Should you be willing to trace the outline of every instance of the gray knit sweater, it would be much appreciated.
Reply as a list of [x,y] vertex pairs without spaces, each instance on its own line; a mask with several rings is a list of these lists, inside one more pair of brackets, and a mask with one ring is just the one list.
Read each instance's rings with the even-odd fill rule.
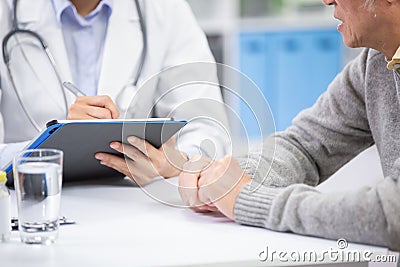
[[[280,231],[290,231],[296,233],[333,239],[344,238],[350,241],[386,246],[396,251],[400,251],[400,72],[388,70],[384,56],[375,50],[365,49],[360,56],[346,66],[330,85],[328,89],[311,108],[303,111],[295,118],[291,127],[268,138],[264,143],[261,161],[257,163],[259,155],[253,154],[248,157],[239,158],[240,163],[247,173],[253,177],[253,183],[247,186],[241,191],[235,204],[234,212],[236,221],[243,224],[257,226]],[[341,167],[361,152],[374,144],[378,147],[385,179],[375,185],[358,189],[347,188],[341,193],[320,193],[314,187],[327,179]],[[261,185],[255,192],[253,185]]]

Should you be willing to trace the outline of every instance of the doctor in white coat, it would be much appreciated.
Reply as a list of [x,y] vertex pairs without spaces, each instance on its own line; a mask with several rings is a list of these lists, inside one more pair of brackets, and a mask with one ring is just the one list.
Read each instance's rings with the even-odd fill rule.
[[[9,60],[10,72],[3,61],[0,65],[0,86],[1,92],[0,113],[0,135],[1,141],[0,162],[3,167],[13,154],[22,149],[51,119],[61,119],[171,117],[191,121],[177,141],[177,147],[172,141],[166,145],[173,155],[189,155],[198,154],[202,140],[211,140],[216,158],[226,154],[227,136],[222,127],[197,118],[210,118],[225,126],[227,122],[219,87],[199,85],[169,90],[179,83],[198,78],[216,80],[216,71],[212,68],[194,67],[193,62],[214,62],[204,35],[186,2],[182,0],[140,0],[139,9],[135,4],[135,0],[0,0],[0,38],[2,39],[15,28],[32,31],[44,39],[54,60],[55,71],[39,42],[29,34],[19,34],[12,36],[5,46]],[[163,155],[166,147],[157,150],[137,139],[130,152],[141,151],[140,158],[133,159],[130,163],[141,162],[151,163],[157,169],[147,175],[161,174],[166,177],[179,174],[167,167],[168,171],[163,173],[168,162]],[[102,164],[112,167],[133,178],[138,178],[141,167],[126,169],[125,163],[109,155],[99,154],[98,158]],[[165,78],[156,78],[156,82],[139,90],[132,86],[135,76],[139,74],[138,87],[162,71],[187,63],[192,63],[190,68],[178,68],[179,72]],[[60,85],[60,81],[73,81],[87,96],[78,97]],[[220,104],[218,108],[211,108],[197,99],[207,99]],[[115,150],[121,150],[121,146],[113,144]],[[142,15],[145,28],[140,25]],[[140,91],[140,99],[133,96]],[[141,67],[143,52],[145,57]]]

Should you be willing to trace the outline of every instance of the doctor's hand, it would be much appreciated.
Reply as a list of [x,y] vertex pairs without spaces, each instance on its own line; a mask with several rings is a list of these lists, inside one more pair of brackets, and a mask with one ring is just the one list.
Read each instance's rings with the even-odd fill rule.
[[67,118],[71,120],[96,119],[115,119],[119,118],[120,114],[118,109],[110,97],[105,95],[106,96],[81,96],[76,99],[75,103],[71,105],[69,109]]
[[173,137],[158,149],[153,146],[145,140],[132,136],[127,138],[129,144],[123,144],[119,142],[112,142],[110,145],[111,148],[125,155],[125,158],[105,153],[98,153],[94,156],[99,160],[101,164],[112,168],[134,180],[139,185],[144,185],[150,182],[154,178],[160,176],[167,178],[178,176],[183,166],[188,159],[186,154],[175,149],[175,137]]
[[179,176],[179,192],[184,203],[193,210],[198,212],[213,211],[218,210],[230,219],[234,220],[234,206],[237,198],[242,188],[246,185],[251,182],[251,178],[243,171],[236,160],[229,156],[222,158],[211,163],[211,160],[199,157],[194,157],[183,166],[184,169]]

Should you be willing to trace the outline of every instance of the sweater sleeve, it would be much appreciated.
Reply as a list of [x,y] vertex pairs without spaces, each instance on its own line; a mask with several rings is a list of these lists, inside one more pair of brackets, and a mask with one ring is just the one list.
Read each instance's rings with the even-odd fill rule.
[[339,193],[321,193],[314,188],[306,185],[296,184],[281,188],[266,186],[262,186],[253,192],[249,184],[240,193],[235,206],[235,220],[243,224],[257,226],[279,231],[290,231],[296,233],[334,239],[344,238],[349,241],[385,246],[396,251],[400,251],[400,184],[397,178],[400,173],[400,159],[395,163],[393,174],[372,187],[365,187],[358,190]]
[[[364,99],[365,81],[367,61],[375,55],[366,49],[358,58],[347,66],[335,79],[313,107],[300,113],[293,121],[293,125],[284,132],[278,133],[266,140],[259,162],[255,165],[254,155],[238,159],[245,171],[253,177],[253,182],[242,189],[236,201],[234,210],[235,220],[242,224],[258,226],[280,231],[289,231],[297,233],[335,239],[345,238],[349,241],[360,242],[388,246],[392,249],[400,250],[400,187],[397,178],[400,173],[400,159],[393,168],[393,174],[374,186],[341,193],[321,193],[312,187],[322,182],[362,151],[371,146],[374,142],[370,131]],[[244,160],[250,164],[243,164]]]

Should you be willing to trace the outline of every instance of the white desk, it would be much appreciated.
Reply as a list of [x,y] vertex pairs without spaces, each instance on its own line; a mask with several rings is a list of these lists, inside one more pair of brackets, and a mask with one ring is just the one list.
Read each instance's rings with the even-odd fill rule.
[[[61,226],[59,239],[54,246],[34,246],[20,243],[18,232],[13,232],[11,241],[0,245],[0,267],[39,266],[43,267],[52,266],[172,266],[178,265],[185,266],[192,265],[226,263],[217,266],[233,266],[231,262],[236,262],[236,266],[250,266],[261,265],[257,255],[268,246],[271,249],[289,251],[297,250],[324,251],[332,248],[337,249],[336,241],[275,232],[257,228],[238,225],[217,214],[198,214],[187,209],[171,207],[160,203],[146,195],[140,188],[134,187],[129,180],[107,181],[64,186],[62,194],[62,214],[77,221],[76,225]],[[150,184],[150,189],[167,194],[170,201],[180,203],[178,191],[165,192],[162,180]],[[349,249],[370,250],[386,253],[386,249],[381,248],[350,244]],[[16,207],[13,202],[14,214]]]

